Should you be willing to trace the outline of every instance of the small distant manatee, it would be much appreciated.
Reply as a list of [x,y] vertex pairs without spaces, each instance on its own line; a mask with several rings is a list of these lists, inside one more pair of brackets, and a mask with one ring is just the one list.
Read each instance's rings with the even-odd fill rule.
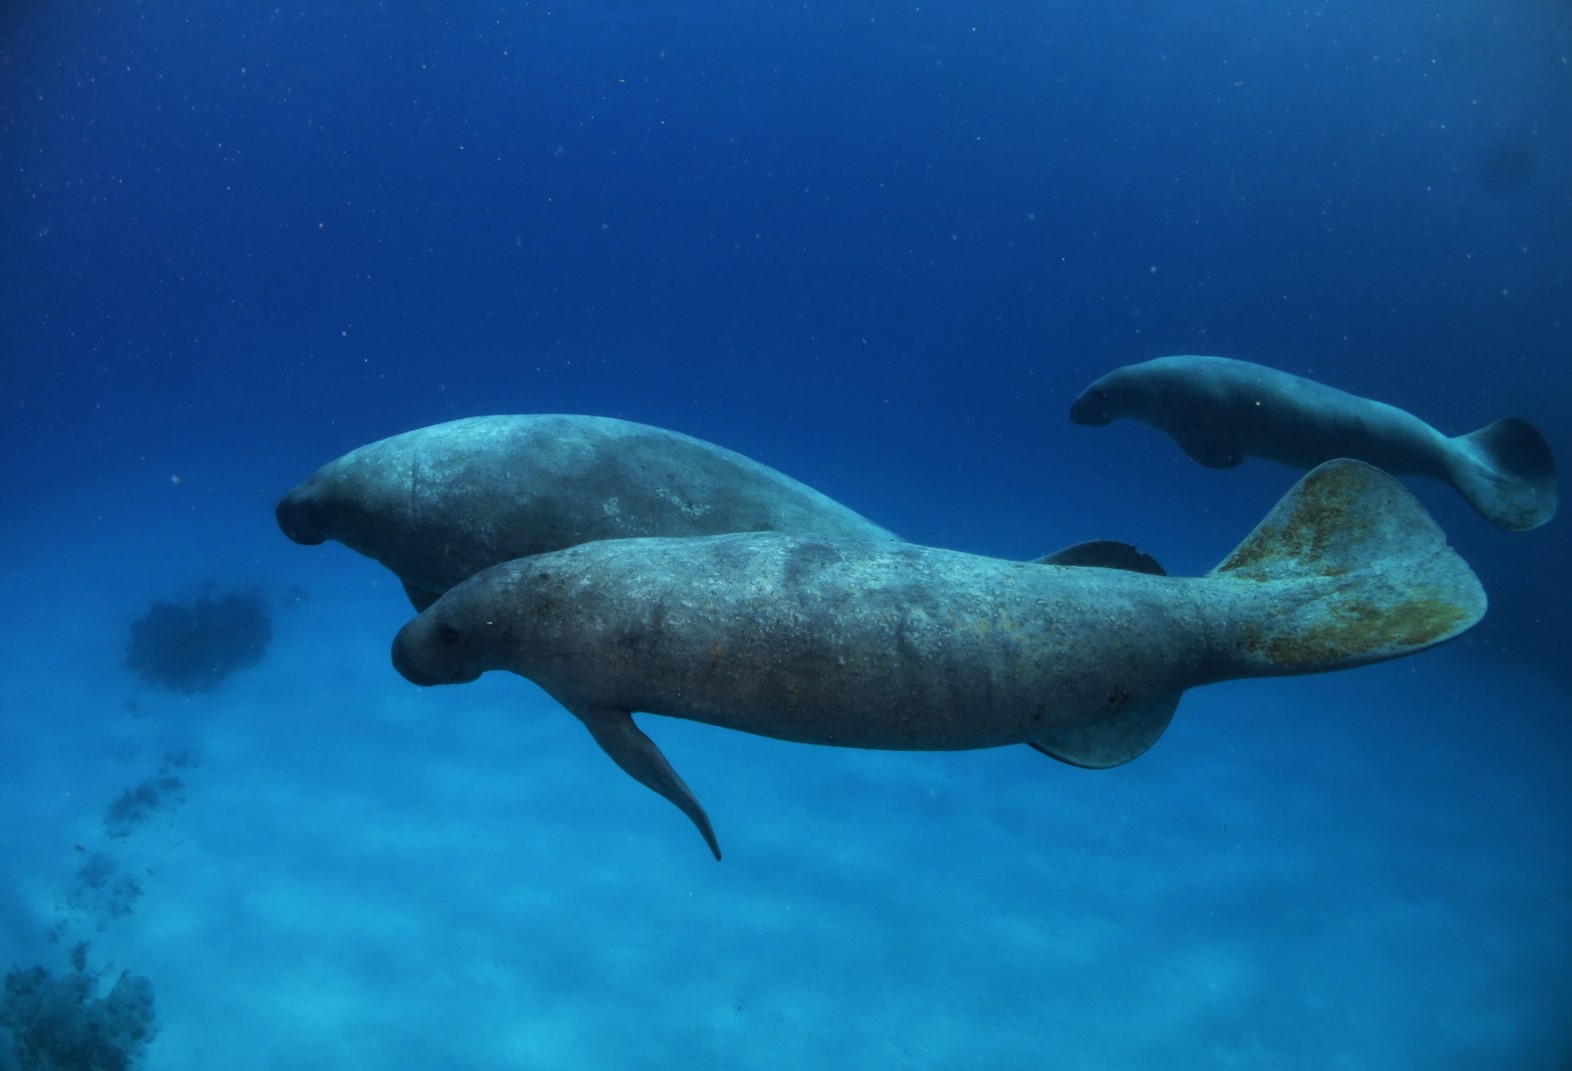
[[808,486],[734,452],[673,431],[606,417],[540,414],[473,417],[415,430],[364,446],[324,466],[280,500],[275,513],[283,533],[298,543],[314,545],[333,539],[383,564],[399,577],[418,611],[456,584],[490,565],[596,540],[644,536],[696,536],[745,531],[786,530],[845,537],[894,539],[893,534]]
[[1250,362],[1211,356],[1184,355],[1164,357],[1116,369],[1096,381],[1071,404],[1071,420],[1080,425],[1104,425],[1122,416],[1137,419],[1168,433],[1192,459],[1215,469],[1236,466],[1247,456],[1261,457],[1306,470],[1339,456],[1361,460],[1397,475],[1424,475],[1450,483],[1484,518],[1505,529],[1523,532],[1549,522],[1557,508],[1556,469],[1548,444],[1537,429],[1519,418],[1505,418],[1470,434],[1449,438],[1406,411]]
[[[623,770],[682,809],[719,859],[718,841],[698,800],[630,715],[643,710],[790,741],[845,747],[916,750],[974,749],[1025,743],[1067,763],[1100,769],[1138,757],[1163,733],[1185,688],[1237,678],[1312,673],[1361,665],[1417,652],[1464,632],[1486,612],[1486,597],[1476,578],[1415,499],[1393,479],[1361,462],[1340,459],[1309,473],[1220,565],[1202,578],[1163,577],[1149,560],[1110,544],[1064,555],[1071,564],[1013,562],[883,540],[783,533],[602,541],[495,566],[457,585],[397,634],[391,656],[397,671],[417,685],[464,683],[490,670],[507,670],[531,679],[578,717]],[[1120,559],[1127,568],[1084,568]]]

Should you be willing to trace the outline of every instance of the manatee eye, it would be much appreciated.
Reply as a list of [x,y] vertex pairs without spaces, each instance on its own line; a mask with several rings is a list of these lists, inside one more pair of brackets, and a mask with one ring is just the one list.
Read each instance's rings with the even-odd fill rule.
[[450,646],[457,643],[462,637],[462,631],[451,624],[442,623],[437,626],[437,636],[444,645]]

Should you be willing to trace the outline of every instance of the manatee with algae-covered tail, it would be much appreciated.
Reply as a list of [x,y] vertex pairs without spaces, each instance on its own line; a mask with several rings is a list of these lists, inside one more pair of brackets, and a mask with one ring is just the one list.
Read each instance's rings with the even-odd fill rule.
[[782,533],[607,540],[497,565],[456,586],[399,632],[393,662],[405,678],[422,685],[466,682],[489,670],[509,670],[533,680],[577,716],[621,768],[688,814],[719,859],[719,846],[699,801],[630,716],[639,710],[792,741],[858,748],[949,750],[1025,744],[1079,767],[1109,767],[1137,757],[1162,734],[1184,689],[1217,681],[1342,669],[1414,653],[1462,633],[1483,615],[1487,600],[1475,576],[1412,496],[1386,474],[1359,462],[1340,459],[1309,472],[1218,567],[1201,578],[1177,578],[1128,569],[1013,562],[889,541]]

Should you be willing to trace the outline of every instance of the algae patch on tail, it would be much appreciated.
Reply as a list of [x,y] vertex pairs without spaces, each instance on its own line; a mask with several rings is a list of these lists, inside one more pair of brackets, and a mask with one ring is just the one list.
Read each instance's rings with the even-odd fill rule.
[[1452,598],[1418,596],[1390,607],[1355,599],[1343,601],[1327,600],[1318,619],[1306,614],[1295,630],[1248,631],[1245,641],[1246,648],[1263,657],[1285,674],[1375,661],[1423,650],[1461,633],[1477,621],[1479,616]]
[[1407,496],[1399,484],[1372,467],[1356,461],[1334,461],[1312,470],[1286,495],[1239,546],[1213,570],[1211,574],[1259,581],[1280,580],[1288,576],[1336,576],[1348,573],[1354,565],[1351,554],[1373,536],[1371,528],[1400,512],[1399,495]]

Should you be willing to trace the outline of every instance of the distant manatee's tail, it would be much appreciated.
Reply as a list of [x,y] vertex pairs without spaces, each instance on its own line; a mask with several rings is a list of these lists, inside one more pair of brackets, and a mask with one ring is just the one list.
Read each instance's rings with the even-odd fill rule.
[[1449,440],[1455,449],[1451,475],[1454,486],[1481,515],[1501,528],[1516,531],[1530,530],[1551,520],[1557,508],[1556,469],[1547,441],[1532,424],[1517,418],[1505,418],[1472,433]]
[[1363,665],[1417,652],[1461,634],[1484,616],[1487,596],[1469,566],[1447,545],[1444,534],[1409,492],[1382,471],[1356,460],[1328,461],[1310,472],[1280,501],[1254,531],[1208,576],[1240,589],[1259,610],[1239,619],[1231,676],[1264,676],[1312,673]]

